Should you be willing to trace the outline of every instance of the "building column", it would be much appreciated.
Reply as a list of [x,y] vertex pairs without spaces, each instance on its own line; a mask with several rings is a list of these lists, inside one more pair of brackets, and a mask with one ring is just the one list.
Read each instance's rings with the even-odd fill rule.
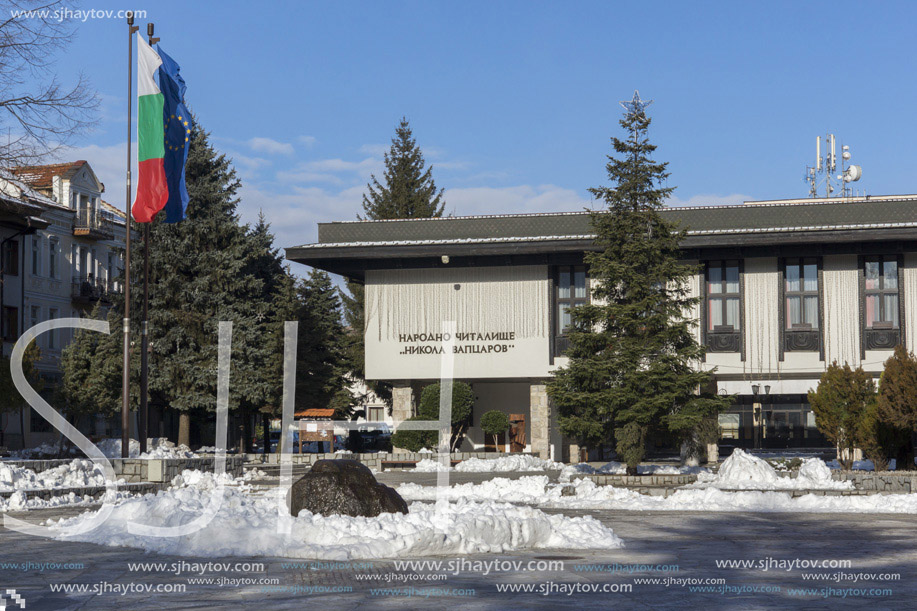
[[[414,415],[414,393],[410,382],[393,383],[392,394],[392,413],[395,429],[402,422],[409,419]],[[408,451],[405,449],[393,447],[393,453],[403,453]]]
[[530,387],[530,415],[531,451],[543,459],[550,459],[549,433],[550,411],[546,385],[542,383],[532,383]]

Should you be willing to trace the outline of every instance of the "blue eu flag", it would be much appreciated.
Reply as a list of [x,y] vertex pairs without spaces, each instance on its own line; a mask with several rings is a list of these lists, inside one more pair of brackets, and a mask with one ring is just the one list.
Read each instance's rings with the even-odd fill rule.
[[164,166],[169,198],[165,206],[166,215],[165,222],[172,223],[184,220],[189,198],[185,182],[185,167],[188,155],[192,122],[189,111],[184,103],[185,83],[180,74],[180,66],[157,45],[157,52],[162,60],[159,70],[159,85],[164,98],[164,124],[165,146]]

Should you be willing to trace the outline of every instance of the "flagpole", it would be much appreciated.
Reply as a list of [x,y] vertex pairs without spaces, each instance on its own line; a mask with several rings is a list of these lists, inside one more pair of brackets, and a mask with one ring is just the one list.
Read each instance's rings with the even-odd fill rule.
[[125,253],[124,311],[123,326],[123,363],[121,419],[122,431],[121,458],[129,458],[129,379],[130,375],[129,362],[130,336],[130,275],[131,209],[131,150],[132,128],[131,120],[132,116],[132,73],[133,61],[132,57],[133,39],[133,34],[139,30],[139,26],[133,26],[134,18],[132,10],[127,12],[127,23],[129,27],[128,82],[127,146],[126,169],[126,199],[125,208],[126,212],[125,225],[126,234]]
[[[148,397],[148,373],[149,339],[148,316],[150,240],[150,227],[151,221],[143,224],[143,242],[144,262],[142,316],[140,399],[140,413],[138,431],[140,438],[140,453],[146,452],[148,428],[149,424]],[[147,23],[147,30],[150,47],[157,43],[159,39],[153,37],[154,31],[154,23]]]

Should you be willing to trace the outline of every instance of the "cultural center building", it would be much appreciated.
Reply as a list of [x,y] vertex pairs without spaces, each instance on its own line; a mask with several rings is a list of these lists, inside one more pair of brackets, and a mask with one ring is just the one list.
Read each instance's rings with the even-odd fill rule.
[[[662,214],[688,230],[682,245],[683,260],[698,264],[701,272],[691,279],[690,290],[700,300],[693,314],[698,342],[708,347],[704,367],[713,370],[718,392],[737,396],[732,410],[720,416],[722,443],[745,447],[808,447],[825,445],[805,397],[831,362],[850,363],[878,376],[896,344],[913,350],[917,321],[917,195],[745,202],[741,205],[668,208]],[[568,458],[569,447],[557,429],[545,385],[556,368],[564,365],[569,309],[590,299],[590,281],[583,254],[595,248],[588,212],[322,223],[318,227],[318,242],[286,249],[288,259],[363,282],[366,290],[365,369],[367,378],[393,382],[395,423],[412,415],[421,387],[440,378],[442,321],[455,321],[454,377],[471,383],[476,399],[468,443],[481,447],[488,443],[478,426],[481,414],[494,408],[513,415],[516,446],[558,460]]]

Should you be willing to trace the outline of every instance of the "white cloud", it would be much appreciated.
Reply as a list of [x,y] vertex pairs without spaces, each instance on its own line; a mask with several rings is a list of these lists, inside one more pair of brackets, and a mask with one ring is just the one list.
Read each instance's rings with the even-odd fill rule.
[[382,144],[364,144],[357,150],[361,153],[381,158],[390,150],[390,146]]
[[304,135],[298,137],[296,140],[307,147],[311,148],[313,146],[317,143],[317,138],[313,136]]
[[383,168],[383,161],[372,156],[359,161],[347,161],[340,158],[311,161],[298,164],[293,170],[277,172],[277,179],[282,182],[298,183],[317,182],[333,182],[342,183],[346,180],[340,178],[334,179],[334,175],[338,174],[349,175],[348,182],[358,177],[362,183],[372,174],[379,174]]
[[277,141],[269,138],[261,137],[254,137],[246,142],[253,151],[271,154],[289,155],[295,153],[292,144]]
[[446,212],[461,216],[468,215],[573,211],[583,210],[588,204],[588,200],[582,195],[571,189],[548,184],[539,186],[523,185],[499,188],[481,187],[445,189]]

